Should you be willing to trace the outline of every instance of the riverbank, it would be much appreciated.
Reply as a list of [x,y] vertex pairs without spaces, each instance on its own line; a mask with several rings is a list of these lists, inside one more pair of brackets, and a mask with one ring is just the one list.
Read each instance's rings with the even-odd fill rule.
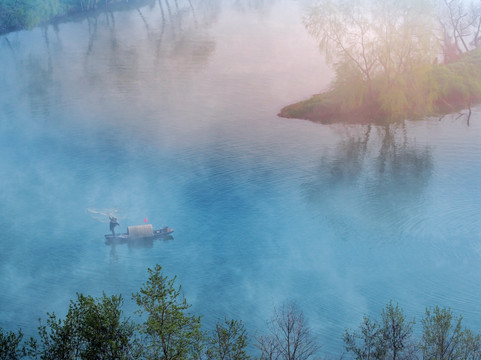
[[362,84],[354,78],[352,86],[340,86],[335,80],[330,91],[314,95],[309,99],[292,104],[282,108],[278,116],[286,118],[303,119],[326,124],[339,122],[365,124],[372,123],[380,124],[408,119],[422,118],[428,116],[440,116],[470,108],[474,104],[481,102],[481,47],[467,53],[458,61],[447,64],[435,64],[428,66],[422,66],[412,71],[394,79],[386,79],[379,77],[372,82],[372,96],[366,96],[367,83]]
[[21,2],[13,0],[7,0],[0,3],[0,35],[4,35],[11,32],[27,29],[31,29],[35,27],[51,23],[55,24],[65,21],[70,21],[72,16],[85,15],[94,14],[99,11],[113,11],[134,9],[146,5],[152,5],[156,2],[152,0],[109,0],[105,1],[93,0],[75,0],[69,1],[59,0],[33,1],[27,1]]

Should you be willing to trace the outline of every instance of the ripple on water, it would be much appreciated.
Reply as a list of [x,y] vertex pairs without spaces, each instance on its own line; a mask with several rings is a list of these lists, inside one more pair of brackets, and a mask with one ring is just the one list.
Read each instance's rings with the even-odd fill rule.
[[[88,33],[88,22],[60,23],[60,37],[50,36],[53,73],[45,72],[47,53],[39,29],[16,35],[18,67],[10,59],[2,69],[6,83],[0,83],[2,110],[0,206],[4,226],[1,241],[6,250],[0,254],[0,323],[8,328],[36,329],[35,319],[48,311],[65,312],[76,291],[94,295],[122,293],[127,300],[147,278],[147,268],[160,264],[169,276],[178,275],[188,300],[210,325],[226,314],[246,321],[250,335],[264,328],[274,306],[294,297],[319,335],[325,350],[335,356],[341,353],[343,329],[357,328],[364,314],[377,315],[389,300],[398,301],[408,315],[420,313],[429,305],[452,306],[480,328],[479,303],[480,243],[481,107],[474,108],[471,126],[455,120],[409,122],[399,127],[324,125],[275,117],[283,102],[293,102],[320,90],[316,80],[325,76],[316,46],[303,27],[296,1],[258,2],[263,10],[223,11],[221,6],[197,11],[194,25],[190,9],[210,2],[194,2],[177,18],[183,27],[169,27],[161,41],[144,33],[145,26],[137,11],[116,14],[116,28],[98,23],[97,38],[81,38]],[[108,225],[93,223],[84,210],[91,207],[108,208],[117,206],[126,213],[129,222],[136,223],[145,217],[175,228],[174,240],[145,248],[104,246],[103,237]],[[142,9],[146,19],[162,20],[158,5]],[[231,44],[233,38],[244,45],[247,65],[239,63],[239,49]],[[232,26],[231,19],[245,19],[250,26]],[[290,54],[303,54],[294,61],[283,61]],[[280,9],[291,21],[277,17]],[[269,67],[271,59],[282,68]],[[80,41],[59,41],[73,36]],[[12,54],[0,51],[1,60]],[[314,81],[299,81],[306,74]],[[282,57],[271,56],[274,48]],[[292,77],[301,85],[293,87]]]

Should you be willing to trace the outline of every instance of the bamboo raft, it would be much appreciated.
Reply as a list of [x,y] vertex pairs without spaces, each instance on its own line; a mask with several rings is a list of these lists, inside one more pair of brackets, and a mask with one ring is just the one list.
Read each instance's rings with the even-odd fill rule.
[[168,227],[167,226],[159,229],[154,229],[150,223],[146,225],[128,226],[126,233],[116,234],[105,234],[106,244],[121,244],[126,243],[137,242],[146,240],[165,239],[170,237],[174,230]]

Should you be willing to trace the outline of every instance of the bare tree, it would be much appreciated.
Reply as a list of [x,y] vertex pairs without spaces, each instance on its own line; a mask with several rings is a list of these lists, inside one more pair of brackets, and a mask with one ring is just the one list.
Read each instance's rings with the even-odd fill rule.
[[261,360],[305,360],[310,359],[315,355],[319,348],[317,340],[312,334],[302,313],[293,302],[286,303],[279,309],[274,309],[274,314],[272,318],[268,323],[268,334],[257,337],[257,346],[261,353]]
[[481,1],[476,2],[478,3],[473,2],[472,4],[471,2],[469,13],[472,20],[473,32],[473,39],[471,44],[476,48],[480,45],[481,45]]
[[477,47],[481,40],[481,2],[477,1],[466,2],[465,0],[443,0],[440,2],[439,15],[439,20],[441,27],[443,39],[444,61],[447,62],[457,60],[461,54],[470,50],[473,46]]

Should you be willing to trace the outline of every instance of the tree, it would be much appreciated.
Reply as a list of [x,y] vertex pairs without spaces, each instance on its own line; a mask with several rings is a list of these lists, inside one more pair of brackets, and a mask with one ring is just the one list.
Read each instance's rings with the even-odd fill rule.
[[294,303],[290,302],[283,305],[279,310],[275,309],[273,317],[267,324],[269,332],[268,334],[257,338],[257,346],[261,353],[261,360],[305,360],[309,359],[315,355],[319,348],[316,342],[317,340],[312,334],[310,329],[302,313]]
[[476,49],[480,44],[481,46],[481,1],[477,4],[473,2],[472,4],[471,2],[470,13],[473,20],[473,39],[472,44]]
[[246,351],[247,343],[247,332],[242,322],[237,320],[232,320],[224,319],[224,322],[218,321],[215,328],[212,332],[207,351],[207,358],[210,360],[249,360],[250,358]]
[[133,297],[140,308],[137,312],[141,315],[146,314],[147,318],[143,324],[138,325],[138,329],[144,337],[143,350],[145,358],[168,360],[198,359],[203,351],[204,335],[201,330],[200,317],[192,315],[186,312],[190,307],[183,295],[180,287],[175,286],[176,277],[170,279],[162,274],[162,269],[160,265],[156,265],[154,269],[147,269],[150,275],[149,279]]
[[481,335],[474,335],[469,329],[465,329],[464,334],[463,341],[461,342],[460,349],[461,358],[465,360],[477,360],[481,358]]
[[383,335],[383,329],[377,321],[373,320],[366,316],[364,316],[358,332],[346,330],[343,339],[345,346],[345,350],[354,354],[354,358],[357,360],[369,360],[384,359],[386,354],[386,346]]
[[[429,0],[407,0],[403,1],[391,0],[348,0],[339,2],[334,0],[319,0],[304,21],[306,28],[319,42],[320,49],[324,51],[327,61],[350,70],[347,74],[350,78],[356,73],[361,76],[366,85],[368,98],[367,102],[374,102],[374,80],[381,75],[386,81],[386,87],[389,88],[400,76],[423,64],[431,63],[437,54],[438,44],[435,36],[436,26],[436,19],[431,10]],[[337,79],[345,73],[337,71]]]
[[440,0],[438,8],[438,16],[441,27],[443,39],[443,50],[445,63],[460,59],[461,54],[470,50],[472,46],[477,47],[480,41],[481,27],[481,3],[473,1],[469,2],[465,0]]
[[406,321],[404,314],[397,304],[394,306],[391,301],[382,311],[380,323],[365,316],[362,323],[359,327],[359,331],[346,331],[343,338],[345,345],[345,350],[353,354],[356,360],[368,360],[377,359],[396,360],[413,359],[416,350],[411,338],[414,321]]
[[122,314],[121,307],[123,303],[122,297],[113,295],[109,297],[104,294],[101,298],[96,299],[90,296],[85,296],[77,293],[77,300],[71,302],[65,319],[60,319],[53,313],[47,315],[46,325],[39,325],[39,341],[31,339],[29,349],[30,354],[35,358],[56,360],[67,359],[130,359],[134,351],[133,339],[134,331],[134,326],[128,319],[122,320]]
[[342,64],[350,64],[351,69],[360,74],[367,85],[370,98],[372,99],[372,80],[377,70],[378,64],[375,58],[376,41],[368,14],[362,2],[355,0],[351,0],[339,3],[329,0],[323,0],[313,7],[310,14],[305,20],[305,24],[310,34],[319,40],[320,49],[324,51],[328,62],[336,62]]
[[386,358],[391,360],[408,359],[412,357],[412,352],[414,351],[411,339],[414,321],[407,322],[403,313],[397,304],[394,307],[391,301],[382,312],[382,335],[386,353]]
[[121,320],[122,312],[120,308],[123,302],[122,296],[115,296],[107,297],[104,293],[103,297],[97,300],[90,296],[79,295],[78,298],[80,314],[82,321],[79,334],[84,346],[81,357],[93,359],[129,359],[132,351],[131,342],[134,331],[133,323],[128,320]]
[[452,311],[448,308],[441,309],[437,306],[433,309],[427,308],[425,317],[422,321],[423,329],[422,342],[420,347],[423,353],[423,358],[427,360],[452,360],[461,358],[461,345],[463,341],[464,335],[461,325],[462,317],[454,317]]
[[20,329],[17,333],[10,331],[12,332],[3,332],[2,328],[0,328],[0,360],[15,360],[20,359],[26,355],[26,351],[25,346],[22,345],[23,334]]

